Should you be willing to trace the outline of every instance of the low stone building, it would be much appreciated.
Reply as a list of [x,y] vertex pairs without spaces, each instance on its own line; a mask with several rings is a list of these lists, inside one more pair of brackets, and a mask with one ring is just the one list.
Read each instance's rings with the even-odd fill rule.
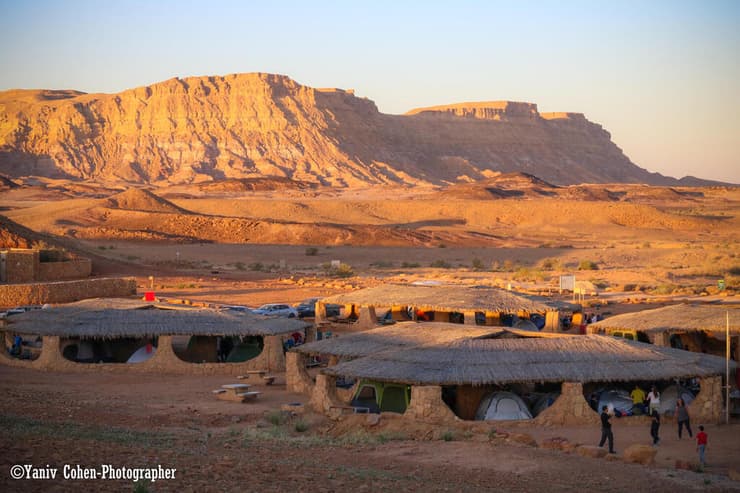
[[[285,371],[284,340],[296,332],[303,333],[308,324],[294,319],[265,317],[247,313],[210,309],[203,309],[122,299],[94,299],[13,315],[7,318],[2,328],[6,350],[0,355],[0,364],[52,371],[100,371],[155,372],[186,374],[239,374],[250,370]],[[29,345],[20,347],[22,356],[27,348],[31,359],[11,357],[8,350],[16,337],[22,337]],[[140,363],[126,363],[139,348],[146,348],[150,356]],[[236,362],[227,362],[234,353]],[[41,347],[34,347],[40,339]]]
[[0,250],[0,283],[16,283],[45,282],[85,278],[90,276],[92,269],[91,259],[81,258],[66,258],[57,254],[51,254],[47,252],[59,252],[55,250],[47,251],[36,249],[19,249],[14,248]]
[[[432,422],[474,418],[471,409],[475,409],[487,393],[514,387],[520,388],[541,386],[548,390],[557,390],[559,397],[533,419],[540,424],[598,424],[598,413],[591,408],[585,397],[584,386],[634,382],[647,380],[669,382],[675,379],[699,378],[701,390],[690,406],[693,419],[708,422],[720,422],[723,409],[721,389],[725,362],[723,358],[597,335],[576,336],[494,328],[488,333],[451,332],[446,336],[424,340],[400,336],[401,331],[420,332],[411,324],[401,324],[392,333],[380,329],[307,344],[288,353],[288,388],[310,394],[310,406],[328,413],[334,406],[347,406],[354,392],[336,388],[337,379],[391,383],[410,386],[410,400],[404,415]],[[305,371],[305,358],[313,354],[328,354],[334,360],[312,380]]]
[[378,326],[377,313],[380,308],[389,309],[394,321],[410,320],[415,321],[454,322],[469,325],[480,325],[497,326],[506,325],[506,319],[510,320],[515,316],[526,321],[534,314],[539,314],[545,319],[544,331],[558,331],[560,322],[559,310],[564,309],[572,310],[580,306],[539,297],[521,295],[497,288],[481,286],[387,284],[375,287],[325,298],[316,303],[316,323],[319,325],[327,321],[325,306],[330,305],[343,305],[345,314],[356,318],[355,330],[365,330]]

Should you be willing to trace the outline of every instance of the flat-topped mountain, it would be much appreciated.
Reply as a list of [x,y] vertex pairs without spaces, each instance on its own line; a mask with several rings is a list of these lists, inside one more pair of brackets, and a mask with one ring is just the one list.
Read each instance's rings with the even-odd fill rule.
[[535,104],[508,102],[466,103],[417,109],[402,115],[381,114],[372,101],[354,96],[353,91],[309,88],[281,75],[252,73],[213,77],[178,78],[113,94],[85,94],[77,91],[15,90],[0,92],[0,171],[11,177],[38,176],[82,179],[104,183],[124,181],[157,185],[269,177],[333,186],[444,184],[484,180],[500,173],[525,172],[557,185],[584,183],[620,183],[677,184],[677,180],[648,172],[630,161],[600,125],[588,121],[583,115],[572,113],[539,113]]

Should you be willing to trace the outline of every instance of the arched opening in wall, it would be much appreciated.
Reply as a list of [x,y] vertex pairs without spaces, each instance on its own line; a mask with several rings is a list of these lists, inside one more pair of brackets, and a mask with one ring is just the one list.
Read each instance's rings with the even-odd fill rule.
[[463,420],[478,421],[518,420],[532,419],[552,405],[560,395],[562,386],[558,383],[546,384],[492,385],[476,386],[470,385],[448,386],[442,386],[442,399],[456,416]]
[[405,412],[411,401],[411,387],[404,384],[366,380],[361,380],[353,397],[350,404],[354,407],[370,413],[391,412],[402,414]]
[[241,363],[252,359],[260,355],[264,348],[264,339],[260,336],[192,336],[188,338],[178,337],[173,343],[173,350],[176,356],[184,362],[195,363]]
[[36,335],[30,335],[16,334],[5,331],[3,333],[3,347],[5,354],[13,358],[25,360],[35,360],[40,356],[43,346],[43,337]]
[[101,339],[75,338],[66,338],[61,340],[60,344],[62,355],[65,359],[78,363],[141,363],[153,357],[156,352],[158,342],[157,338],[147,338],[143,337],[137,338],[131,337],[129,338]]
[[[654,408],[660,415],[671,416],[675,414],[677,400],[681,398],[686,405],[690,404],[700,392],[699,379],[676,379],[674,380],[639,381],[602,382],[594,382],[583,385],[584,397],[595,412],[600,413],[605,405],[610,414],[619,418],[623,417],[649,415]],[[653,390],[657,391],[657,401]]]

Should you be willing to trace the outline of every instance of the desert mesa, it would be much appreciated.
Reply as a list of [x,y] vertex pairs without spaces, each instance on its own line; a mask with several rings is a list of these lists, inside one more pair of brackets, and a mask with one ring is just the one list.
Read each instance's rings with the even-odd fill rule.
[[283,75],[248,73],[223,76],[176,78],[114,94],[87,94],[72,90],[11,90],[0,92],[0,172],[12,177],[37,176],[109,183],[124,182],[162,186],[213,181],[275,177],[303,183],[341,187],[361,187],[371,185],[441,185],[490,179],[499,173],[524,172],[558,186],[585,183],[643,183],[653,185],[707,185],[713,183],[689,177],[680,180],[649,172],[633,163],[611,139],[609,132],[579,113],[540,113],[536,104],[504,101],[463,103],[414,109],[402,115],[382,114],[371,100],[355,96],[352,90],[310,88]]

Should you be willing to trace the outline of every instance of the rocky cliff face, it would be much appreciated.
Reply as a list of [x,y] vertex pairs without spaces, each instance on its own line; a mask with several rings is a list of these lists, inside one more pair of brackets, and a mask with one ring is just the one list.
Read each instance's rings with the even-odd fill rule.
[[46,91],[14,90],[0,93],[0,171],[12,177],[32,175],[72,177],[102,182],[123,181],[162,184],[273,176],[333,186],[362,186],[370,184],[437,184],[484,179],[500,172],[524,171],[555,184],[615,182],[672,183],[676,181],[646,171],[633,164],[610,139],[610,134],[578,113],[539,114],[535,104],[506,102],[470,103],[413,110],[405,115],[381,115],[372,101],[355,97],[351,91],[305,87],[284,76],[255,73],[225,76],[175,79],[114,94],[85,94],[74,91]]

